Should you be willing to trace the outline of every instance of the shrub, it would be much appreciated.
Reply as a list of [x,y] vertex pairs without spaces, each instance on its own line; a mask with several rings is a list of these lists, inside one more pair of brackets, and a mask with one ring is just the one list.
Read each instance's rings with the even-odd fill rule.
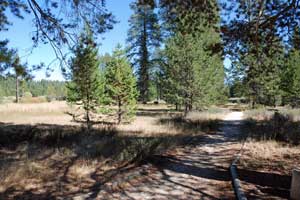
[[32,92],[26,92],[21,96],[24,98],[32,98],[34,96],[30,93]]
[[39,96],[41,97],[25,97],[27,98],[22,97],[20,100],[20,103],[43,103],[47,102],[47,98],[43,96]]
[[48,97],[45,97],[47,101],[47,102],[51,102],[57,99],[54,98],[56,97],[50,96],[46,96]]

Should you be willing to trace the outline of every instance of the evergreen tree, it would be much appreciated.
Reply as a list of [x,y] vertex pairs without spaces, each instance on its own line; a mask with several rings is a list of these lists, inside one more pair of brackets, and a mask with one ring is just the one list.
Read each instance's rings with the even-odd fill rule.
[[0,41],[0,75],[4,75],[3,74],[7,69],[9,67],[9,63],[11,63],[12,58],[15,53],[11,48],[10,50],[7,46],[8,42],[7,40],[3,41]]
[[299,16],[299,7],[297,1],[283,1],[285,0],[271,1],[259,0],[257,1],[249,0],[236,1],[238,0],[229,1],[223,2],[223,10],[227,19],[223,21],[222,28],[223,34],[223,39],[226,44],[225,51],[233,63],[238,63],[236,67],[242,66],[241,70],[244,72],[245,82],[247,85],[248,94],[252,108],[258,103],[266,105],[275,105],[280,98],[282,92],[280,90],[281,74],[284,69],[283,64],[283,59],[285,50],[282,43],[287,39],[294,27],[298,27]]
[[247,90],[247,95],[250,101],[251,108],[254,108],[256,104],[260,104],[274,106],[281,103],[281,93],[280,89],[281,79],[281,74],[283,66],[284,56],[284,49],[282,43],[279,38],[273,35],[272,42],[267,40],[269,39],[265,37],[270,37],[269,33],[266,34],[262,33],[258,36],[259,43],[251,42],[244,43],[237,60],[233,63],[237,69],[243,76],[244,82],[246,86]]
[[210,26],[218,26],[220,21],[218,4],[216,0],[192,0],[188,1],[176,0],[160,0],[160,13],[163,23],[163,27],[165,31],[167,36],[173,35],[175,33],[179,32],[183,34],[186,33],[196,33],[200,31],[199,26],[199,19],[201,19],[203,25]]
[[296,105],[300,98],[300,30],[297,26],[297,28],[295,28],[292,36],[290,45],[291,47],[286,58],[286,62],[282,71],[284,72],[281,75],[281,87],[284,103],[285,104],[289,104]]
[[88,129],[91,126],[90,113],[95,111],[97,106],[99,105],[99,99],[101,95],[101,87],[100,76],[98,55],[98,51],[94,42],[91,31],[88,29],[83,35],[82,33],[79,43],[74,51],[74,56],[71,60],[70,73],[71,80],[68,84],[68,88],[67,99],[68,102],[75,103],[82,106],[85,111],[86,115],[86,122]]
[[[220,49],[214,48],[220,45],[221,41],[219,32],[215,24],[211,24],[203,18],[196,18],[200,14],[196,12],[187,13],[188,12],[179,15],[178,24],[173,35],[167,41],[165,49],[165,57],[163,75],[165,89],[164,95],[169,103],[175,103],[176,107],[184,106],[185,114],[192,109],[195,108],[201,109],[205,106],[221,101],[225,94],[224,81],[225,75],[222,60],[222,55]],[[192,25],[190,19],[194,19]],[[201,13],[201,15],[205,15],[205,13]]]
[[121,49],[119,44],[114,51],[112,56],[110,60],[109,60],[105,69],[105,90],[106,96],[109,100],[110,104],[115,105],[118,107],[117,113],[119,125],[123,120],[124,118],[127,119],[131,118],[134,115],[136,107],[136,99],[137,95],[136,84],[136,80],[134,76],[133,71],[128,60],[125,55],[125,51]]
[[[32,79],[31,71],[29,69],[27,65],[28,64],[21,64],[20,62],[20,58],[16,55],[13,61],[10,65],[13,72],[13,75],[15,79],[15,91],[16,103],[19,103],[20,91],[20,81],[22,81]],[[7,73],[10,74],[10,71]]]
[[32,38],[33,42],[37,45],[38,42],[44,43],[48,41],[59,55],[57,56],[63,56],[60,49],[63,44],[67,44],[69,45],[76,41],[77,33],[78,28],[82,28],[83,24],[89,24],[90,27],[98,33],[102,33],[113,28],[113,24],[116,23],[114,17],[105,7],[105,0],[65,0],[61,1],[53,0],[0,0],[0,31],[6,30],[7,26],[11,24],[8,13],[19,18],[23,19],[23,13],[31,14],[32,15],[35,28],[35,34]]
[[245,87],[244,79],[239,79],[237,78],[231,82],[229,86],[229,91],[230,97],[245,97],[247,94],[246,85]]
[[3,100],[3,97],[5,97],[5,92],[1,85],[0,86],[0,104]]
[[179,33],[170,39],[166,46],[167,65],[165,67],[165,83],[166,89],[165,94],[167,99],[170,103],[174,103],[179,106],[183,104],[186,113],[194,107],[200,109],[210,104],[217,103],[221,101],[225,92],[224,89],[224,72],[222,60],[220,54],[212,54],[211,52],[206,50],[206,47],[219,40],[219,35],[212,30],[206,27],[205,32],[199,33],[197,37],[190,35],[183,35]]
[[127,41],[129,45],[128,49],[130,58],[132,58],[133,64],[137,69],[138,83],[138,87],[140,95],[140,99],[144,104],[149,100],[150,94],[149,90],[150,84],[150,69],[152,65],[152,54],[153,48],[160,46],[161,34],[160,36],[159,21],[157,15],[154,10],[155,10],[155,2],[152,0],[143,2],[137,1],[131,4],[131,8],[134,12],[129,21],[130,28],[128,32],[128,37]]
[[49,101],[53,100],[55,98],[56,94],[55,95],[56,92],[54,91],[56,91],[53,85],[49,84],[46,90],[46,96],[48,100]]

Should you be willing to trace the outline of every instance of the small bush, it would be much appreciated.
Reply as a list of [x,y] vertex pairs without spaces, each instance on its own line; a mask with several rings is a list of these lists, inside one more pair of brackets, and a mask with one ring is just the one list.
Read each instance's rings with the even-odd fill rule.
[[20,103],[43,103],[48,102],[46,97],[42,96],[40,97],[23,97],[20,99]]
[[56,100],[56,98],[52,96],[47,96],[45,97],[47,101],[47,102],[51,102]]
[[25,98],[32,98],[34,96],[30,93],[32,92],[25,92],[22,97]]
[[2,103],[11,103],[15,102],[15,97],[13,96],[8,96],[6,97],[2,97]]

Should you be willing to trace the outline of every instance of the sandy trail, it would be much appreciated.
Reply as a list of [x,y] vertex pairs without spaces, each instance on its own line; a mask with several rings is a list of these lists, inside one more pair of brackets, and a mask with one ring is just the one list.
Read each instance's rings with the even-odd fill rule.
[[236,112],[231,112],[226,115],[223,120],[226,121],[234,121],[243,120],[244,118],[244,113],[239,111],[234,111]]
[[235,199],[234,193],[231,184],[231,179],[228,170],[230,164],[234,156],[238,151],[240,147],[240,138],[239,136],[240,122],[243,118],[243,112],[232,112],[226,115],[219,131],[214,134],[210,134],[194,137],[190,145],[183,146],[169,152],[150,161],[146,164],[136,168],[124,174],[120,174],[118,177],[102,186],[95,192],[77,196],[76,199],[134,199],[138,200],[143,199],[157,199],[161,200],[170,199]]

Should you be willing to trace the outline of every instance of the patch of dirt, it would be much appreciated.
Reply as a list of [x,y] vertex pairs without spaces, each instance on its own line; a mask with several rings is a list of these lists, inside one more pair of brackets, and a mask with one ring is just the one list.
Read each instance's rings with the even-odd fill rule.
[[230,176],[228,169],[231,162],[234,156],[238,151],[240,147],[240,143],[239,130],[241,125],[240,121],[242,114],[227,116],[227,121],[222,124],[222,129],[216,133],[192,138],[189,145],[182,146],[159,156],[155,156],[147,160],[147,163],[131,171],[124,174],[120,174],[117,178],[110,181],[100,188],[98,194],[92,193],[85,196],[94,199],[235,199]]

